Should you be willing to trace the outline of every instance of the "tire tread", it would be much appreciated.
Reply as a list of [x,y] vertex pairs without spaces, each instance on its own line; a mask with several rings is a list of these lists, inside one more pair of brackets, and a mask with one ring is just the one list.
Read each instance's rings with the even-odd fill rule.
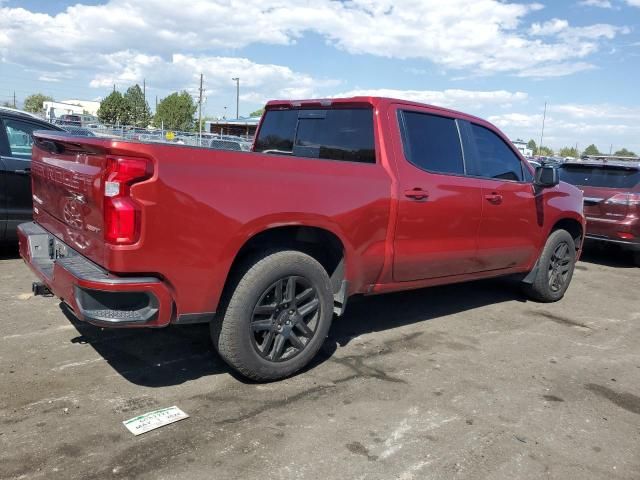
[[[271,269],[284,265],[293,265],[321,275],[326,293],[331,294],[329,278],[323,267],[313,258],[306,254],[296,250],[276,250],[265,251],[250,257],[237,269],[227,294],[223,296],[219,315],[211,324],[211,334],[214,346],[226,363],[247,378],[258,381],[267,381],[288,377],[300,369],[314,357],[321,344],[312,353],[304,351],[297,356],[285,367],[280,365],[276,368],[268,365],[250,365],[247,360],[246,349],[252,347],[244,344],[237,334],[239,326],[246,319],[242,309],[252,302],[252,293],[256,291],[257,285]],[[323,315],[327,315],[327,308],[331,313],[326,326],[321,318],[317,334],[325,336],[331,322],[332,308],[322,304]],[[301,362],[303,356],[310,357]],[[314,337],[313,341],[319,342]]]

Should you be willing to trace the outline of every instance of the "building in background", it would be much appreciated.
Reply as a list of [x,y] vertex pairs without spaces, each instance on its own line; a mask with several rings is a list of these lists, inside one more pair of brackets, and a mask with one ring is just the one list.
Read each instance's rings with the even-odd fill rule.
[[48,121],[52,121],[64,115],[81,115],[86,114],[95,117],[100,106],[100,102],[93,101],[73,100],[66,100],[61,102],[55,101],[45,101],[43,104],[44,116]]
[[61,103],[77,105],[81,106],[84,111],[79,113],[86,113],[93,116],[97,116],[97,113],[100,106],[101,102],[97,101],[82,100],[75,99],[63,100]]
[[521,140],[515,140],[517,141],[512,141],[513,145],[520,151],[523,156],[528,157],[532,157],[533,155],[533,151],[527,146],[527,142],[525,142]]
[[204,132],[222,135],[230,135],[248,138],[253,137],[255,134],[261,117],[252,117],[242,118],[235,119],[222,119],[205,121]]

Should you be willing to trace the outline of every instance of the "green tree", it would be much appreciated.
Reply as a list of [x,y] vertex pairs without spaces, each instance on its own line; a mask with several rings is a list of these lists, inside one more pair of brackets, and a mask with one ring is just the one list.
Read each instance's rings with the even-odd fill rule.
[[249,114],[251,115],[248,116],[253,117],[259,117],[263,115],[265,110],[265,108],[263,107],[259,109]]
[[583,154],[586,155],[599,155],[600,153],[597,147],[593,144],[591,144],[584,150]]
[[161,100],[158,105],[154,119],[154,125],[157,127],[164,126],[165,129],[180,130],[191,130],[195,125],[194,116],[197,108],[190,94],[185,91],[179,92],[175,92]]
[[565,147],[560,150],[559,155],[562,157],[570,157],[577,158],[579,157],[579,153],[575,147]]
[[30,112],[35,113],[40,113],[43,109],[43,103],[46,101],[52,101],[53,99],[52,97],[39,93],[38,93],[27,96],[24,102],[24,110]]
[[105,98],[101,103],[97,113],[99,119],[102,123],[109,124],[128,124],[130,116],[128,106],[122,94],[118,91],[114,91]]
[[136,126],[143,127],[147,127],[151,118],[151,114],[149,106],[145,99],[143,91],[137,83],[136,85],[129,87],[123,97],[128,111],[130,123]]
[[527,144],[527,148],[531,149],[531,150],[534,154],[537,150],[537,146],[536,142],[532,139],[531,138]]
[[623,149],[616,151],[614,155],[619,156],[626,156],[635,157],[636,155],[634,152],[630,151],[625,148],[621,148]]
[[552,156],[554,155],[554,151],[549,147],[545,146],[540,146],[538,149],[537,154],[541,156]]
[[[201,119],[202,131],[204,134],[206,131],[205,129],[206,125],[205,125],[207,121],[213,121],[217,120],[216,117],[212,116],[205,116]],[[196,122],[196,131],[200,131],[197,128],[197,119]]]

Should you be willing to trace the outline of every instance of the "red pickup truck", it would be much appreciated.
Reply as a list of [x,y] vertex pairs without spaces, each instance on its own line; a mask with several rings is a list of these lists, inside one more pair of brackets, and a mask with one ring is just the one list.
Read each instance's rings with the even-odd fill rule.
[[326,338],[334,314],[343,314],[349,296],[390,292],[519,273],[532,299],[549,302],[563,298],[582,246],[585,224],[581,191],[559,181],[557,169],[543,166],[534,171],[499,130],[479,118],[446,109],[393,99],[361,97],[327,100],[269,102],[250,153],[99,138],[81,138],[55,132],[36,132],[32,168],[34,221],[19,226],[20,254],[42,281],[34,285],[36,292],[54,292],[80,319],[104,327],[161,327],[171,324],[210,322],[213,342],[224,360],[247,377],[267,381],[291,375],[310,361]]

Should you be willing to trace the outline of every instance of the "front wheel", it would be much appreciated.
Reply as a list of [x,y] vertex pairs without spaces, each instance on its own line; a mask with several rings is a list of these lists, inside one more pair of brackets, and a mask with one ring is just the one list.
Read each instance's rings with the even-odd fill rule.
[[255,258],[248,263],[226,305],[222,306],[221,318],[217,318],[210,324],[213,343],[223,359],[238,372],[251,379],[261,381],[275,380],[289,376],[304,367],[316,354],[328,334],[333,314],[333,297],[329,278],[324,268],[313,258],[299,251],[277,251]]
[[575,241],[566,230],[556,230],[548,238],[538,263],[538,271],[532,284],[525,284],[525,291],[530,298],[542,302],[554,302],[560,300],[564,295],[570,283],[574,270],[576,259]]

